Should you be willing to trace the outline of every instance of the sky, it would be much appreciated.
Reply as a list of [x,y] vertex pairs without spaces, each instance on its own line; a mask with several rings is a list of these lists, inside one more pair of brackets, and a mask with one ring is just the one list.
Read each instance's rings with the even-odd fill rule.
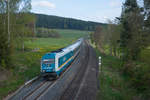
[[116,17],[119,17],[121,13],[122,5],[122,4],[124,0],[32,0],[31,5],[32,3],[32,8],[31,12],[43,14],[52,15],[60,16],[64,17],[73,18],[79,19],[87,21],[91,21],[98,22],[107,23],[108,19],[112,20]]

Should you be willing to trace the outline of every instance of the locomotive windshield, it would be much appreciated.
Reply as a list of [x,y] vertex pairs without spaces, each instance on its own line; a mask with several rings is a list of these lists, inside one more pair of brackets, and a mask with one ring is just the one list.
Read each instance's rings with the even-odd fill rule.
[[53,59],[44,59],[43,62],[43,64],[51,64],[55,63],[55,60]]

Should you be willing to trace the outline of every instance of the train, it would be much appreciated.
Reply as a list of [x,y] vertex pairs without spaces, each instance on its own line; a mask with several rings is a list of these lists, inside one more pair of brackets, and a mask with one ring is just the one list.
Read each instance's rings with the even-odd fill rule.
[[57,79],[66,68],[68,68],[68,67],[71,63],[76,58],[80,51],[81,45],[83,41],[83,38],[78,39],[77,41],[70,45],[64,48],[53,51],[42,56],[41,61],[41,73],[42,77],[47,78],[47,79],[52,78]]

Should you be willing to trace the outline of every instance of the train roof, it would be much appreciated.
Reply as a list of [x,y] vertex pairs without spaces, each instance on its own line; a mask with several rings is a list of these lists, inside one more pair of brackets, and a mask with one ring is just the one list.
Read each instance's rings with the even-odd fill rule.
[[67,50],[68,49],[72,49],[79,45],[81,43],[81,39],[78,39],[76,42],[64,48],[63,47],[63,51]]
[[68,51],[68,50],[76,48],[81,42],[83,39],[81,38],[79,39],[74,43],[64,48],[59,49],[51,52],[52,53],[60,53],[64,51]]

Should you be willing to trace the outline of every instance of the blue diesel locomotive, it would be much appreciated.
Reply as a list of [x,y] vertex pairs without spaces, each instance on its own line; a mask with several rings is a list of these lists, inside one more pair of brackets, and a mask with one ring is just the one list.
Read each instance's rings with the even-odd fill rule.
[[47,78],[48,77],[55,77],[55,78],[59,76],[69,65],[74,59],[78,54],[80,50],[80,46],[83,41],[82,37],[81,39],[78,40],[73,44],[65,48],[54,51],[46,54],[42,57],[41,62],[41,72],[42,76]]

